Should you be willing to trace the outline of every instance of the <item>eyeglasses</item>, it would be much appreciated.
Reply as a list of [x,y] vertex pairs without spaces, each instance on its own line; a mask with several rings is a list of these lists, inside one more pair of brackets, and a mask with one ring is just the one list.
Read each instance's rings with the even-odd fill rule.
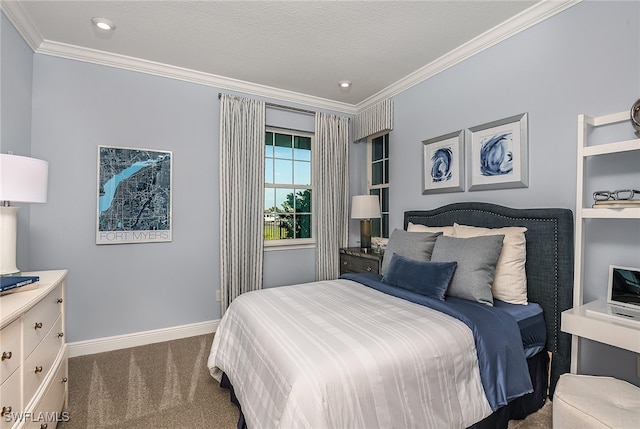
[[593,197],[595,201],[618,200],[629,200],[634,198],[635,194],[640,194],[640,190],[628,189],[622,189],[624,190],[608,191],[597,191],[593,193]]

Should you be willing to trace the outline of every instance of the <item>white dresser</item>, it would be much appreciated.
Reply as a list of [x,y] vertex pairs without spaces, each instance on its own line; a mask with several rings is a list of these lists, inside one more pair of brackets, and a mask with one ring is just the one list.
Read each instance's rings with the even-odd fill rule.
[[2,357],[0,364],[0,407],[2,411],[0,422],[0,429],[54,429],[59,421],[67,420],[69,416],[61,412],[67,399],[67,352],[64,334],[64,283],[67,270],[22,273],[29,276],[39,276],[38,288],[0,296],[0,353]]

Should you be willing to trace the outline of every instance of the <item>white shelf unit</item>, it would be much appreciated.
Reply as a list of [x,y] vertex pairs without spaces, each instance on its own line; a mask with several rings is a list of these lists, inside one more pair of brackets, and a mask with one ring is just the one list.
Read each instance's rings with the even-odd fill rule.
[[562,313],[561,322],[561,329],[565,332],[572,334],[571,373],[578,373],[580,338],[585,338],[635,352],[640,354],[640,324],[619,323],[615,320],[591,314],[587,309],[591,307],[599,307],[603,305],[600,300],[585,304],[583,297],[585,219],[640,219],[640,208],[591,208],[591,204],[584,201],[585,164],[588,157],[640,150],[640,139],[635,139],[612,142],[589,146],[587,136],[592,128],[630,121],[629,111],[596,117],[592,117],[582,114],[578,115],[577,164],[577,184],[575,217],[574,294],[573,299],[574,307]]

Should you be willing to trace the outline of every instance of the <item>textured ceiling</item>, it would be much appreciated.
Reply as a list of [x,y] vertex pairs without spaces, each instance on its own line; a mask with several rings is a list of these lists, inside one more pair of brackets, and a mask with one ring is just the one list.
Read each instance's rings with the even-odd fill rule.
[[[136,59],[173,67],[176,72],[195,72],[228,81],[231,89],[245,82],[272,90],[357,106],[439,59],[482,35],[497,29],[528,8],[550,2],[528,1],[199,1],[5,1],[2,7],[21,33],[29,35],[30,43],[36,52],[86,59],[109,56],[108,63]],[[91,27],[91,17],[103,17],[111,20],[118,26],[112,35],[106,36]],[[350,80],[354,85],[347,91],[341,90],[336,83],[340,80]]]

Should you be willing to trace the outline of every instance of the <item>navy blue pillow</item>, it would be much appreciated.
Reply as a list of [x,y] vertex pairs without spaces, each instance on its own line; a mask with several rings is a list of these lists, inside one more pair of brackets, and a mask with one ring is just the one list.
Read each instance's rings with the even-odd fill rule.
[[389,266],[381,281],[390,285],[408,290],[425,296],[443,301],[448,287],[457,267],[457,262],[429,262],[413,260],[394,253],[391,258]]

